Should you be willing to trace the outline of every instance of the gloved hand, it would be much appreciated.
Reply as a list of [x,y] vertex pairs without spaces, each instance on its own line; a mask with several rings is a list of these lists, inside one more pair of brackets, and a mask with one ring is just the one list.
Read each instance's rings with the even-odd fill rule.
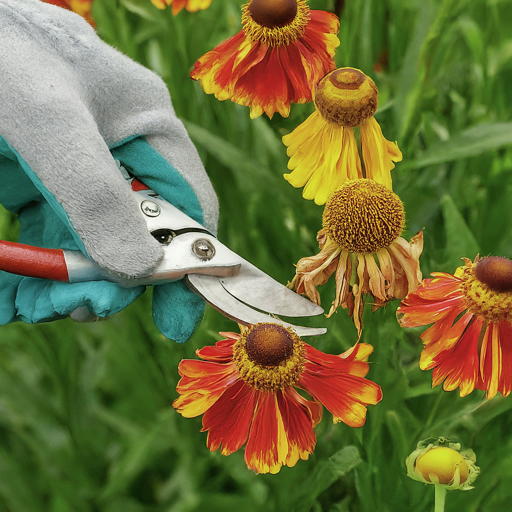
[[[163,257],[161,246],[149,233],[128,185],[115,164],[114,157],[129,166],[137,177],[162,196],[211,231],[215,233],[218,213],[217,199],[197,153],[182,124],[176,117],[165,85],[157,76],[101,41],[90,26],[76,14],[36,0],[0,0],[0,202],[19,217],[21,227],[19,242],[49,248],[80,249],[99,265],[116,274],[130,278],[148,276]],[[122,309],[143,292],[143,286],[127,290],[107,281],[71,284],[17,276],[2,272],[0,276],[0,324],[19,320],[34,323],[52,320],[72,314],[78,319],[93,316],[104,317]],[[154,287],[153,314],[155,322],[164,335],[181,342],[188,339],[202,315],[204,302],[179,282]]]

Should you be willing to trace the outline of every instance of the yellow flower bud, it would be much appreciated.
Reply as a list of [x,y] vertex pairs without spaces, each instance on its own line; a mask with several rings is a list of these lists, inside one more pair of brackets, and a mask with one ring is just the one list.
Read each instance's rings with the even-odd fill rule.
[[464,459],[459,452],[447,447],[437,447],[430,450],[416,460],[415,468],[422,474],[425,479],[432,483],[449,484],[453,483],[458,471],[460,485],[464,483],[468,480],[468,466]]
[[428,439],[420,442],[414,452],[409,455],[406,462],[409,477],[424,483],[434,484],[451,489],[467,490],[472,488],[471,485],[479,473],[479,469],[476,465],[476,456],[472,450],[460,451],[460,444],[452,442],[442,437],[436,440]]

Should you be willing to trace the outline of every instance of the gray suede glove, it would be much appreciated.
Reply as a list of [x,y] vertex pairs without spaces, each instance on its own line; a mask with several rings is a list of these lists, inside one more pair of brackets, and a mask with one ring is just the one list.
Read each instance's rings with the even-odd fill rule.
[[161,246],[151,237],[131,195],[130,188],[121,175],[109,150],[135,137],[143,137],[185,180],[197,196],[206,228],[215,231],[218,212],[217,199],[197,153],[181,122],[176,118],[166,86],[159,77],[101,41],[90,26],[76,14],[38,0],[0,0],[0,136],[24,163],[24,170],[34,182],[40,181],[45,188],[44,197],[52,202],[59,216],[70,223],[89,257],[104,268],[127,277],[148,276],[163,256]]

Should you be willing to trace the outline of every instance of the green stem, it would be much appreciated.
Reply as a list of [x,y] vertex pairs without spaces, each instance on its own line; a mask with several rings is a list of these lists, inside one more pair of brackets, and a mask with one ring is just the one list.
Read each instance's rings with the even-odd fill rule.
[[439,485],[435,485],[435,512],[444,512],[445,499],[446,495],[446,487]]

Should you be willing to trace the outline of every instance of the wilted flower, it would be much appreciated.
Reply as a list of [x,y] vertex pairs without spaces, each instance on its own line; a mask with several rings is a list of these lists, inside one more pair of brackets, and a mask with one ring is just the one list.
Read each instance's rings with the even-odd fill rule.
[[[332,413],[334,423],[341,421],[353,427],[361,427],[365,422],[367,404],[377,404],[382,396],[380,386],[364,378],[368,371],[366,360],[373,349],[370,345],[359,344],[339,356],[325,354],[305,343],[291,330],[275,324],[257,324],[249,328],[241,327],[241,333],[220,333],[227,338],[195,352],[202,360],[182,360],[179,366],[181,378],[176,389],[181,396],[172,405],[184,417],[195,417],[203,414],[203,431],[208,431],[207,446],[212,452],[220,448],[223,455],[229,455],[245,445],[245,462],[249,468],[259,473],[277,473],[283,465],[294,466],[299,459],[307,459],[314,449],[316,440],[313,428],[322,418],[322,404]],[[313,400],[304,398],[295,388],[303,389]]]
[[452,442],[442,437],[436,440],[430,439],[419,442],[415,451],[408,456],[406,463],[408,476],[413,479],[425,483],[439,485],[451,490],[457,489],[462,490],[472,489],[471,485],[479,474],[479,468],[475,465],[476,457],[473,450],[460,451],[460,444]]
[[348,309],[360,334],[362,327],[363,296],[372,293],[374,310],[384,305],[393,298],[401,299],[417,288],[421,281],[419,258],[423,248],[423,236],[421,231],[408,242],[400,236],[405,222],[405,215],[402,203],[397,195],[383,185],[369,179],[348,180],[332,195],[325,207],[323,215],[323,229],[319,231],[317,238],[321,250],[318,255],[301,259],[296,266],[296,275],[291,285],[298,293],[305,294],[315,303],[321,303],[317,287],[325,283],[331,275],[335,272],[336,294],[327,317],[331,316],[340,305]]
[[176,15],[184,8],[190,12],[195,12],[200,10],[204,10],[208,8],[212,2],[212,0],[150,0],[157,8],[162,9],[166,8],[168,6],[172,6],[172,14]]
[[[291,133],[283,137],[283,142],[288,148],[287,153],[290,158],[287,168],[294,171],[283,176],[296,188],[304,187],[303,198],[314,199],[316,204],[324,204],[330,195],[346,181],[363,177],[374,180],[390,189],[392,188],[391,171],[394,167],[394,162],[402,161],[402,155],[396,144],[385,139],[379,125],[373,116],[378,107],[378,91],[372,79],[357,69],[351,68],[343,68],[332,71],[318,83],[314,99],[316,108],[315,112],[303,123]],[[353,128],[360,127],[361,148],[364,164],[362,169]]]
[[508,397],[512,389],[512,307],[512,260],[500,257],[488,257],[481,259],[477,256],[474,262],[464,257],[465,265],[458,268],[454,275],[440,272],[432,273],[433,279],[425,279],[420,287],[403,301],[397,312],[397,317],[402,327],[416,327],[435,323],[420,336],[425,346],[421,355],[420,368],[424,370],[433,369],[433,387],[444,381],[443,387],[447,392],[459,388],[461,397],[470,393],[475,389],[487,390],[487,398],[492,398],[499,392]]
[[311,101],[313,87],[324,75],[335,67],[333,56],[339,41],[337,37],[339,22],[335,15],[324,11],[311,11],[304,0],[253,0],[242,7],[242,22],[243,28],[240,32],[200,58],[196,63],[191,75],[192,79],[199,80],[206,93],[213,94],[221,101],[228,99],[238,104],[250,107],[250,117],[255,118],[265,113],[271,118],[276,111],[285,117],[289,116],[290,102],[301,103]]
[[91,14],[91,8],[93,0],[43,0],[44,2],[58,6],[74,12],[85,18],[94,28],[95,24]]

